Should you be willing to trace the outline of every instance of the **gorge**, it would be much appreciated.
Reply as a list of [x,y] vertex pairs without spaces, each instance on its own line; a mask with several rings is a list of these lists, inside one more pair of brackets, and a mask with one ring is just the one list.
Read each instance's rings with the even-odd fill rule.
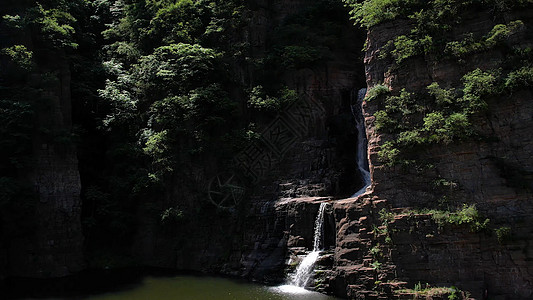
[[0,290],[8,290],[17,280],[67,278],[86,270],[106,270],[151,267],[233,277],[278,286],[295,273],[294,285],[347,299],[531,299],[533,295],[533,153],[532,48],[533,5],[528,0],[342,1],[333,0],[173,1],[24,1],[6,0],[0,9],[0,108],[3,127],[0,131]]

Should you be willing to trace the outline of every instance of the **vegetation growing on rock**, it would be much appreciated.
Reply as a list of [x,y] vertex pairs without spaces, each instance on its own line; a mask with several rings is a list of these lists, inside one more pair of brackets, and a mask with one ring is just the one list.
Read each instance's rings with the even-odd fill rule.
[[[493,28],[484,33],[464,33],[462,40],[454,40],[453,28],[461,25],[464,17],[463,11],[473,11],[481,7],[493,7],[492,13],[497,20],[503,12],[528,6],[529,1],[454,1],[450,0],[436,1],[344,1],[352,8],[351,12],[356,23],[369,29],[384,22],[401,19],[409,19],[410,33],[397,36],[379,49],[379,59],[391,61],[389,72],[395,72],[402,67],[421,57],[428,62],[447,61],[456,61],[460,64],[465,64],[464,59],[476,53],[491,51],[501,51],[506,58],[500,60],[490,69],[471,68],[465,65],[460,87],[449,88],[442,82],[434,82],[427,86],[426,90],[408,91],[403,89],[385,97],[380,97],[379,111],[375,112],[375,126],[380,132],[393,134],[395,138],[384,143],[380,155],[381,160],[390,166],[397,164],[409,163],[410,159],[403,154],[433,144],[447,144],[457,141],[466,141],[479,138],[473,120],[487,109],[488,101],[497,97],[505,98],[514,89],[527,88],[531,85],[527,75],[531,68],[529,57],[530,49],[516,44],[509,39],[525,32],[526,28],[522,20],[514,20],[494,25]],[[374,93],[374,89],[370,89],[368,101],[378,97]]]

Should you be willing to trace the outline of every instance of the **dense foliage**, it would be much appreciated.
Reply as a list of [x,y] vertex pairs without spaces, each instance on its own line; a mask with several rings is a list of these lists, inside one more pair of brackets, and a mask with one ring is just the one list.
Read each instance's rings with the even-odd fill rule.
[[362,1],[352,0],[342,0],[352,9],[351,14],[356,23],[366,27],[371,27],[380,24],[384,22],[402,18],[415,20],[418,24],[427,26],[423,30],[446,30],[450,28],[452,22],[460,23],[460,21],[457,17],[466,9],[471,9],[474,7],[488,8],[503,12],[508,11],[515,8],[519,8],[532,3],[531,0],[432,0],[428,1],[424,0],[366,0]]
[[[319,66],[331,57],[331,51],[342,47],[349,41],[343,40],[346,11],[341,1],[321,0],[275,25],[274,34],[265,35],[263,53],[256,53],[248,35],[251,15],[256,3],[239,0],[45,0],[20,3],[10,2],[0,10],[2,16],[0,33],[6,37],[1,42],[0,120],[5,125],[0,131],[2,158],[0,181],[0,216],[5,226],[20,216],[31,220],[32,208],[21,203],[32,203],[33,189],[27,181],[35,154],[35,145],[44,144],[58,152],[73,151],[77,148],[82,185],[84,233],[91,263],[111,265],[127,251],[137,232],[138,213],[148,215],[160,228],[177,226],[213,209],[204,205],[206,180],[218,173],[232,168],[235,155],[259,135],[256,128],[266,124],[281,110],[299,99],[300,95],[282,80],[284,73],[291,70]],[[52,100],[60,95],[65,72],[71,77],[73,129],[54,121]]]
[[[178,219],[196,213],[190,210],[185,212],[176,207],[176,201],[164,199],[176,189],[174,182],[182,180],[192,180],[189,175],[191,171],[206,172],[208,176],[229,164],[232,157],[246,142],[243,132],[248,123],[242,117],[239,99],[231,96],[235,94],[234,77],[229,73],[228,64],[239,49],[232,41],[236,39],[234,31],[242,24],[242,1],[99,1],[93,3],[96,15],[107,23],[100,42],[105,45],[99,53],[103,83],[98,88],[98,93],[88,102],[89,106],[98,105],[105,108],[94,115],[89,127],[100,127],[85,140],[106,136],[107,144],[104,153],[89,143],[83,146],[100,153],[104,163],[100,165],[85,164],[84,171],[92,176],[85,181],[86,230],[91,242],[90,247],[97,265],[124,263],[108,257],[111,253],[118,253],[128,246],[136,231],[136,214],[140,209],[149,214],[163,226],[168,227]],[[120,234],[126,238],[118,242],[115,237]],[[91,160],[94,152],[81,159]]]
[[[34,191],[27,181],[37,143],[46,144],[67,151],[78,148],[82,186],[84,232],[90,256],[96,265],[110,265],[107,251],[118,256],[127,251],[137,232],[138,213],[149,214],[156,227],[166,232],[194,218],[200,219],[210,210],[198,201],[192,210],[190,202],[205,199],[205,181],[217,173],[232,169],[235,155],[259,135],[257,128],[268,123],[274,115],[299,99],[299,93],[283,81],[284,75],[295,70],[323,67],[336,50],[352,47],[344,29],[346,11],[340,0],[318,0],[302,11],[277,22],[260,43],[249,36],[254,1],[232,0],[45,0],[2,7],[1,40],[0,123],[0,227],[2,234],[19,234],[29,229],[23,226],[13,231],[9,224],[25,223],[31,228]],[[501,18],[504,13],[530,4],[532,0],[367,0],[363,1],[345,0],[357,24],[369,29],[385,22],[400,20],[408,24],[409,30],[389,41],[379,51],[379,59],[389,62],[392,73],[418,58],[463,64],[461,81],[456,83],[433,82],[421,91],[402,90],[392,91],[383,83],[370,88],[366,100],[379,103],[374,122],[377,130],[391,137],[381,148],[379,155],[385,164],[411,163],[419,150],[429,146],[483,138],[476,133],[475,120],[497,98],[533,85],[532,50],[513,46],[510,41],[529,30],[524,21]],[[51,102],[61,91],[61,68],[68,69],[71,75],[74,130],[46,120],[53,113]],[[495,20],[494,26],[482,33],[452,34],[452,29],[461,24],[463,13],[488,7]],[[488,51],[500,51],[502,58],[494,68],[479,68],[466,64],[468,57]],[[446,215],[450,223],[464,222],[458,212]]]
[[3,34],[0,43],[0,119],[2,125],[0,132],[1,159],[0,168],[0,238],[7,242],[12,238],[33,233],[36,225],[34,218],[36,202],[35,188],[28,181],[28,175],[35,164],[34,145],[39,144],[52,145],[59,151],[66,151],[69,144],[77,137],[71,130],[58,127],[54,121],[46,120],[43,116],[50,113],[53,96],[59,85],[59,66],[50,53],[58,58],[63,57],[64,52],[78,47],[74,40],[75,30],[73,26],[75,19],[69,12],[82,3],[77,1],[70,2],[49,0],[36,3],[29,3],[14,5],[7,3],[0,9],[2,17],[0,30]]

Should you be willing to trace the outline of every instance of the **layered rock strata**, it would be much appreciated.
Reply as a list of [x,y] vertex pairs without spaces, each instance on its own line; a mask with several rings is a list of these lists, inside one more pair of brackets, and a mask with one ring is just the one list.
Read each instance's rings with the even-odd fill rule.
[[[331,288],[339,295],[359,299],[374,299],[380,297],[403,297],[398,291],[407,287],[412,288],[418,283],[439,287],[455,286],[477,299],[529,299],[533,294],[533,282],[531,246],[533,232],[528,221],[533,211],[530,176],[532,172],[531,133],[533,111],[531,90],[526,89],[495,99],[488,99],[488,112],[475,116],[475,129],[479,135],[492,138],[431,146],[419,154],[418,160],[431,162],[433,168],[419,169],[387,166],[380,161],[378,153],[385,141],[390,141],[392,136],[376,131],[374,113],[379,109],[377,101],[366,102],[364,109],[369,140],[369,158],[373,182],[372,193],[357,199],[341,201],[335,205],[337,236],[334,273],[331,277]],[[369,31],[365,61],[368,88],[384,83],[394,94],[403,89],[416,93],[424,93],[427,86],[435,81],[450,87],[461,87],[461,77],[466,73],[477,68],[487,70],[499,66],[503,54],[497,49],[474,53],[462,63],[452,59],[438,60],[430,56],[418,56],[410,58],[399,67],[392,68],[393,60],[379,58],[389,40],[409,32],[411,25],[408,21],[398,20],[376,26]],[[447,192],[449,207],[474,204],[483,219],[490,219],[486,228],[479,231],[467,224],[437,224],[432,213],[420,214],[420,208],[435,208],[442,194],[432,182],[437,179],[443,179],[453,184],[453,191]],[[488,11],[463,17],[464,23],[452,33],[458,37],[469,31],[483,36],[497,24]],[[531,12],[522,11],[507,14],[506,21],[520,19],[529,27],[531,23]],[[528,47],[530,43],[525,36],[515,37],[508,40],[512,47]],[[382,211],[390,212],[394,217],[384,222]],[[509,231],[505,239],[501,237],[502,227]]]

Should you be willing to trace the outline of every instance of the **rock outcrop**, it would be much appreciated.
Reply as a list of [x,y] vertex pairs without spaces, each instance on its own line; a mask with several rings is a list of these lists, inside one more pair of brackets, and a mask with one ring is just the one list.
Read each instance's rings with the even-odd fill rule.
[[[9,244],[8,256],[9,276],[32,277],[41,277],[45,278],[66,276],[78,272],[84,268],[83,252],[83,236],[81,228],[81,205],[80,192],[81,186],[75,147],[71,145],[63,145],[51,142],[49,138],[41,136],[36,133],[34,140],[34,159],[35,163],[29,177],[37,195],[34,214],[35,230],[30,236],[22,236],[12,239]],[[48,86],[51,105],[50,111],[39,112],[37,126],[51,126],[55,132],[62,132],[71,128],[70,115],[70,73],[66,61],[60,61],[60,80],[56,86]]]
[[[386,293],[391,297],[402,297],[392,292],[420,283],[443,287],[455,286],[477,299],[529,299],[533,294],[531,259],[532,228],[527,221],[533,211],[531,188],[532,161],[531,132],[533,110],[531,90],[526,89],[488,101],[488,111],[475,117],[474,123],[479,135],[491,138],[454,143],[442,146],[431,146],[419,153],[418,160],[431,162],[433,167],[419,169],[387,166],[380,161],[378,154],[381,146],[392,137],[376,130],[374,114],[379,108],[376,101],[366,102],[364,107],[369,141],[369,158],[373,182],[372,193],[355,200],[346,200],[335,205],[337,228],[337,244],[332,288],[340,295],[352,298],[374,298]],[[495,49],[475,53],[462,62],[425,56],[412,57],[400,67],[392,68],[393,61],[384,59],[379,55],[389,40],[409,32],[412,24],[403,19],[375,26],[369,30],[365,63],[368,87],[384,83],[394,94],[403,89],[423,93],[426,86],[436,81],[455,88],[461,86],[461,77],[467,72],[477,68],[484,70],[498,67],[504,54]],[[475,205],[481,216],[490,220],[486,228],[479,231],[466,224],[437,224],[432,214],[409,213],[411,208],[434,208],[445,199],[449,208],[462,204]],[[453,30],[457,37],[466,32],[486,34],[496,23],[488,11],[466,16],[460,28]],[[531,11],[512,12],[505,16],[506,21],[519,19],[531,27]],[[509,38],[510,46],[529,47],[530,43],[524,36]],[[447,198],[442,198],[443,192],[433,183],[437,179],[448,182]],[[385,221],[383,214],[391,211],[391,219]]]
[[[12,176],[27,189],[22,200],[6,206],[13,209],[20,217],[8,216],[13,211],[3,211],[7,219],[0,221],[0,278],[11,276],[41,278],[60,277],[76,273],[84,268],[83,249],[83,236],[81,226],[81,205],[80,192],[81,186],[76,149],[71,119],[71,76],[68,58],[64,50],[45,45],[38,32],[27,29],[16,31],[1,23],[2,47],[18,43],[24,44],[33,55],[32,67],[31,71],[25,71],[2,57],[1,83],[3,91],[2,100],[17,101],[32,108],[32,117],[22,121],[30,132],[28,137],[31,141],[28,146],[29,166],[19,169],[17,174],[1,174],[3,180],[5,176]],[[7,1],[0,10],[0,15],[24,13],[25,9],[34,4],[30,1]],[[2,195],[2,201],[15,201],[8,196]]]

